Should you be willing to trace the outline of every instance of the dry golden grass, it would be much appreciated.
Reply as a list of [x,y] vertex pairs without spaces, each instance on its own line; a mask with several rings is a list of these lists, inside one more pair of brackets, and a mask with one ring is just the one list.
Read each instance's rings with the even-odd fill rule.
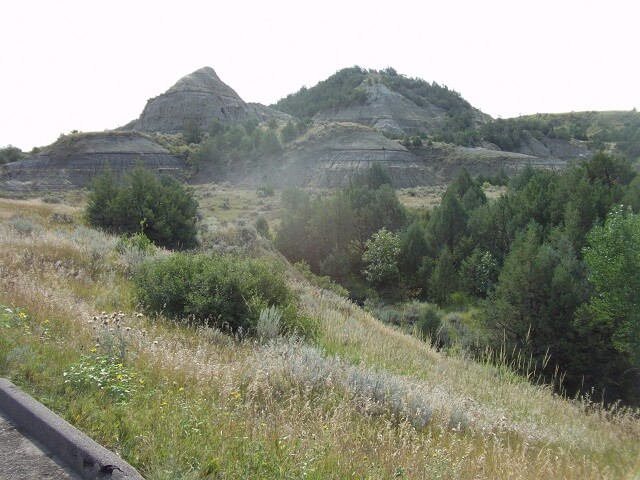
[[[319,478],[636,479],[640,466],[640,420],[630,412],[606,410],[588,402],[566,401],[545,388],[534,386],[502,369],[437,352],[418,339],[383,324],[343,298],[309,285],[298,275],[290,278],[300,295],[303,312],[322,319],[321,332],[313,345],[291,337],[265,344],[249,339],[235,339],[221,332],[136,316],[125,274],[132,259],[113,250],[118,240],[75,224],[60,226],[48,220],[57,211],[78,219],[79,211],[63,204],[45,205],[35,201],[0,200],[0,305],[23,308],[28,316],[17,328],[0,327],[0,370],[43,399],[61,414],[139,468],[147,478]],[[63,384],[60,373],[81,355],[93,350],[120,349],[139,380],[135,391],[126,402],[115,403],[97,392],[76,392]],[[9,360],[28,347],[36,358],[29,368]],[[11,222],[16,212],[35,226],[30,232],[15,230]],[[101,316],[101,310],[122,310],[127,314],[119,321]]]

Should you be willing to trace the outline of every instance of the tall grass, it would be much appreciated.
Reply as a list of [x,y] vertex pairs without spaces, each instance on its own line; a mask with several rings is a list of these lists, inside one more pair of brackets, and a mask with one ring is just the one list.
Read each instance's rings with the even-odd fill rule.
[[[314,342],[278,335],[276,313],[265,313],[262,341],[234,337],[223,331],[176,322],[152,320],[136,314],[127,275],[138,261],[117,247],[118,240],[75,224],[54,224],[49,219],[57,210],[78,219],[79,212],[65,204],[19,203],[20,215],[36,226],[27,236],[10,227],[16,201],[0,201],[0,375],[7,376],[98,441],[121,455],[151,479],[204,478],[364,478],[635,479],[639,471],[640,423],[637,412],[594,404],[588,397],[569,401],[512,373],[507,364],[481,363],[436,351],[424,342],[378,321],[348,301],[292,275],[292,285],[300,292],[303,314],[322,320]],[[90,381],[97,364],[105,371],[96,383]]]

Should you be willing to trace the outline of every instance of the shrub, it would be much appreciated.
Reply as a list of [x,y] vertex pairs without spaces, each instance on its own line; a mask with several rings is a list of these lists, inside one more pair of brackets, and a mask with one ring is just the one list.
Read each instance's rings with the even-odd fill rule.
[[256,219],[255,224],[256,231],[265,238],[270,238],[270,232],[268,222],[265,217],[261,216],[260,216]]
[[0,148],[0,165],[6,163],[14,162],[21,159],[24,155],[20,148],[9,145],[3,148]]
[[141,232],[157,245],[173,249],[183,249],[195,247],[197,243],[196,219],[198,204],[189,191],[168,175],[158,178],[150,171],[139,167],[118,180],[111,171],[107,171],[94,181],[85,213],[89,225],[117,234],[133,234]]
[[282,315],[278,308],[272,305],[271,307],[263,309],[260,313],[256,328],[256,335],[263,343],[277,338],[280,333],[281,327],[281,321]]
[[257,188],[257,194],[259,197],[263,197],[274,196],[275,192],[275,190],[273,186],[269,185],[262,185]]
[[297,307],[294,295],[287,286],[282,268],[262,260],[245,258],[229,255],[175,254],[169,257],[152,260],[142,265],[134,277],[134,288],[138,300],[149,313],[160,314],[179,320],[187,319],[192,322],[210,327],[225,327],[232,330],[255,333],[261,312],[271,307],[277,307],[281,316],[282,329],[286,332],[308,334],[309,321],[297,316]]
[[60,196],[53,194],[47,194],[42,197],[42,201],[45,203],[53,204],[57,204],[62,203],[62,199]]
[[426,340],[430,339],[432,343],[436,343],[440,328],[442,323],[439,313],[435,306],[427,305],[421,313],[416,324],[416,328],[419,336]]
[[22,235],[30,235],[38,230],[38,226],[34,222],[28,218],[20,216],[17,216],[11,219],[10,226],[17,234]]

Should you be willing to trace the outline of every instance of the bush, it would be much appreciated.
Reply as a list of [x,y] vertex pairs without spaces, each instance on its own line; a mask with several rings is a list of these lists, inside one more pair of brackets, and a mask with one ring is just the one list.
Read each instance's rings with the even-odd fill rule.
[[256,219],[254,227],[255,226],[257,232],[263,237],[269,239],[270,237],[270,232],[268,222],[265,217],[261,216],[260,216]]
[[7,163],[14,162],[21,159],[24,155],[21,149],[18,148],[11,145],[7,145],[9,146],[0,149],[0,165]]
[[416,327],[418,335],[425,340],[429,339],[433,345],[437,342],[437,339],[442,322],[438,311],[436,307],[429,305],[422,310],[416,323]]
[[89,224],[112,233],[130,235],[137,233],[142,233],[157,245],[173,249],[185,249],[195,247],[197,243],[196,219],[198,204],[189,191],[171,177],[165,176],[158,178],[150,171],[139,167],[120,178],[116,178],[111,171],[107,171],[94,181],[85,213],[86,218]]
[[257,188],[257,195],[260,197],[265,197],[274,196],[275,194],[275,190],[273,186],[269,185],[262,185]]
[[169,257],[156,259],[142,265],[134,278],[134,289],[138,300],[150,314],[161,314],[177,320],[187,320],[210,327],[227,328],[233,331],[256,333],[261,311],[276,306],[281,316],[280,320],[283,332],[309,334],[309,322],[297,315],[297,308],[294,293],[287,287],[282,269],[264,260],[250,259],[228,255],[193,255],[178,253]]

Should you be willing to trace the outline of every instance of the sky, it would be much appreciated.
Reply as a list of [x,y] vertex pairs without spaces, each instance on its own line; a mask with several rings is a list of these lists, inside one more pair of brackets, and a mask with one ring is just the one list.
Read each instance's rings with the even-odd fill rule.
[[49,144],[69,131],[102,131],[123,125],[139,116],[148,99],[163,93],[183,76],[208,65],[246,101],[270,104],[304,86],[310,87],[343,68],[356,65],[379,70],[391,66],[402,74],[445,85],[459,93],[475,107],[497,119],[529,114],[593,110],[629,110],[640,107],[640,4],[632,0],[583,1],[565,0],[445,0],[438,1],[282,0],[173,1],[111,0],[105,3],[87,0],[19,0],[0,3],[0,147],[11,144],[25,150]]

